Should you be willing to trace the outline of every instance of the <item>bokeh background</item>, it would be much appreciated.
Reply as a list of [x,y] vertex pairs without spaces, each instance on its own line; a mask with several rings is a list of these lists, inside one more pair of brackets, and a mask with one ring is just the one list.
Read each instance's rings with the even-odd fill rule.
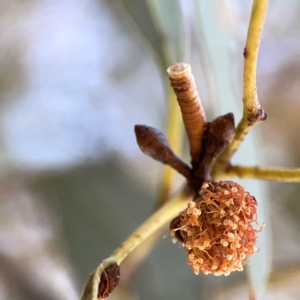
[[[141,154],[136,144],[133,129],[134,124],[145,124],[165,130],[168,118],[165,79],[166,66],[182,60],[191,63],[201,97],[210,120],[222,113],[233,111],[238,121],[241,115],[243,51],[252,1],[150,0],[39,0],[0,0],[0,7],[0,285],[0,299],[46,299],[78,299],[87,276],[106,257],[154,210],[158,195],[162,166]],[[156,247],[124,286],[116,290],[111,299],[247,299],[249,281],[261,299],[300,299],[300,219],[299,184],[242,181],[259,201],[259,221],[267,223],[264,232],[259,235],[260,252],[253,259],[246,272],[233,274],[227,278],[200,275],[196,277],[185,262],[186,256],[183,249],[171,243],[170,237],[160,239]],[[300,95],[300,18],[300,3],[296,0],[282,1],[272,0],[269,6],[259,56],[257,81],[259,98],[268,115],[268,120],[254,129],[234,159],[235,163],[297,167],[300,163]],[[183,144],[183,157],[188,161],[186,146]]]

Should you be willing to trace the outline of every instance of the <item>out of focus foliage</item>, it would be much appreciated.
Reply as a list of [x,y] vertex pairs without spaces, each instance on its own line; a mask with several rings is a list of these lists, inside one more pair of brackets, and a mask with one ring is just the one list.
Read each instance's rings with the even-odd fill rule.
[[[163,129],[167,119],[162,72],[167,64],[184,59],[191,63],[203,101],[211,119],[218,113],[234,111],[237,121],[241,115],[241,103],[243,50],[251,5],[251,1],[132,1],[77,0],[71,1],[46,0],[36,1],[3,0],[0,4],[0,138],[0,195],[0,299],[76,299],[89,272],[105,257],[138,225],[149,215],[155,204],[158,180],[162,167],[142,155],[136,145],[133,130],[134,124],[147,124]],[[236,161],[295,167],[300,164],[299,118],[300,42],[300,5],[297,0],[285,1],[271,1],[264,31],[258,65],[258,91],[261,102],[268,114],[268,121],[254,129]],[[187,265],[184,251],[173,246],[169,238],[161,240],[149,258],[141,267],[131,282],[129,299],[239,299],[247,293],[245,272],[222,278],[193,274]],[[252,193],[256,195],[262,209],[271,220],[266,227],[273,238],[272,248],[260,247],[262,253],[273,253],[271,281],[265,292],[273,299],[296,299],[300,292],[299,284],[300,210],[299,197],[300,185],[272,183],[253,187]],[[261,268],[253,263],[252,278],[261,273]],[[268,247],[270,235],[261,238]],[[269,194],[264,193],[267,186]]]

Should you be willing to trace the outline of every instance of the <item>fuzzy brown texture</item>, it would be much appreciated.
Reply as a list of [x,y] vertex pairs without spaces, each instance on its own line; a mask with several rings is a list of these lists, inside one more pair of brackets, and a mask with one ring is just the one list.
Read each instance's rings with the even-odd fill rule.
[[116,263],[109,266],[102,271],[98,290],[98,299],[101,300],[107,298],[114,290],[117,286],[119,282],[120,274],[120,267]]
[[204,110],[202,106],[201,102],[196,86],[194,77],[191,71],[190,65],[185,63],[178,63],[166,69],[171,83],[171,85],[177,97],[177,100],[180,106],[185,127],[190,145],[190,151],[193,162],[198,162],[199,160],[202,148],[202,142],[203,134],[205,129],[206,119]]
[[[193,269],[195,274],[202,272],[205,274],[223,275],[227,276],[233,271],[243,271],[243,265],[248,263],[244,260],[258,250],[254,247],[257,241],[257,234],[264,226],[257,222],[256,211],[257,203],[256,198],[247,193],[243,187],[236,183],[229,181],[222,181],[218,183],[204,183],[199,194],[199,198],[189,203],[187,208],[179,214],[179,216],[172,221],[170,227],[174,242],[181,241],[188,254],[187,262]],[[252,228],[253,223],[258,225],[259,229]]]

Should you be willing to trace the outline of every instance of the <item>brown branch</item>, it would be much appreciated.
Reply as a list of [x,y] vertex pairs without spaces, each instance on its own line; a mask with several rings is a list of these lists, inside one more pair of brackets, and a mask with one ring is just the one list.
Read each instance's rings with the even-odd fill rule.
[[201,153],[202,147],[202,142],[203,134],[205,129],[206,119],[205,115],[196,86],[193,74],[192,74],[190,65],[185,63],[178,63],[166,69],[170,80],[170,81],[175,93],[177,96],[177,100],[180,106],[185,127],[190,145],[190,151],[192,162],[198,162]]

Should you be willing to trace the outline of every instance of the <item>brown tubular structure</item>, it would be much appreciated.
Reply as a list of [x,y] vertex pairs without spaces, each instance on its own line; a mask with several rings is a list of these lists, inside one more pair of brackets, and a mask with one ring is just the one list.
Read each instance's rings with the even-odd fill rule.
[[187,134],[190,145],[190,152],[192,160],[192,164],[198,162],[199,160],[202,148],[202,140],[205,128],[206,123],[206,119],[205,115],[196,86],[193,74],[192,74],[190,65],[185,63],[177,63],[167,69],[167,71],[171,84],[175,93],[177,97],[177,100],[181,109],[184,124]]

